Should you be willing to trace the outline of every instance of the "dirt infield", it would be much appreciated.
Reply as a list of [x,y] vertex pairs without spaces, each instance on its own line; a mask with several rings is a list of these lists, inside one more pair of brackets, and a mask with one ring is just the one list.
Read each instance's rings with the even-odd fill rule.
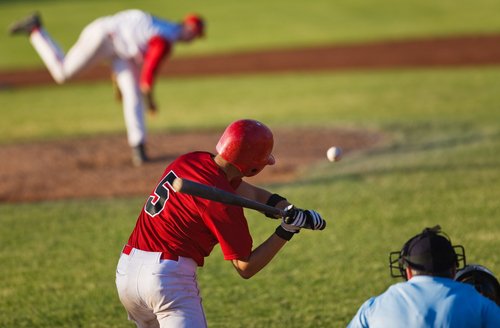
[[[140,195],[147,195],[153,189],[168,163],[185,152],[197,150],[214,151],[214,146],[223,131],[202,131],[189,134],[158,133],[149,135],[148,149],[153,161],[139,168],[132,167],[125,135],[115,135],[47,142],[37,142],[0,146],[1,169],[0,174],[0,202],[40,201],[51,199],[94,198]],[[267,51],[227,55],[174,59],[161,69],[160,75],[171,78],[183,76],[197,76],[260,73],[273,72],[365,69],[396,67],[438,67],[500,65],[500,35],[425,40],[289,50]],[[255,183],[288,182],[296,178],[309,164],[326,159],[326,149],[333,145],[343,148],[345,152],[372,147],[384,140],[383,136],[369,131],[314,129],[300,131],[281,129],[274,132],[276,141],[274,153],[278,164],[267,168],[259,175],[248,180]],[[23,88],[54,82],[45,69],[40,70],[0,72],[0,88]],[[108,67],[98,67],[81,76],[77,81],[90,81],[109,78],[110,73]]]
[[[133,167],[130,158],[130,152],[124,135],[117,135],[91,138],[19,144],[0,147],[0,158],[2,158],[2,171],[0,175],[0,202],[40,201],[47,199],[98,198],[120,196],[145,195],[151,193],[169,162],[188,151],[203,150],[215,152],[214,148],[223,130],[180,134],[163,133],[150,135],[148,146],[152,161],[140,167]],[[325,130],[293,130],[279,129],[273,132],[276,140],[273,153],[277,161],[274,166],[269,166],[257,176],[249,179],[255,183],[266,183],[292,181],[308,164],[321,160],[326,161],[326,150],[332,145],[338,145],[347,152],[352,150],[370,147],[383,140],[382,136],[372,132]]]

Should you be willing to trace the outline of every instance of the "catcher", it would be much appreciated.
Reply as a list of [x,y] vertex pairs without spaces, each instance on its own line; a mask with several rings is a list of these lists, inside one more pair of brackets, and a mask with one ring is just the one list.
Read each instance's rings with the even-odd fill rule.
[[492,301],[478,293],[471,285],[454,281],[457,270],[465,265],[465,254],[463,246],[452,246],[451,242],[447,235],[442,232],[439,226],[424,229],[422,233],[417,235],[406,242],[400,251],[390,253],[390,268],[392,277],[403,277],[405,281],[392,286],[384,293],[365,302],[350,323],[348,328],[368,327],[372,328],[421,327],[460,328],[489,328],[500,327],[500,308]]

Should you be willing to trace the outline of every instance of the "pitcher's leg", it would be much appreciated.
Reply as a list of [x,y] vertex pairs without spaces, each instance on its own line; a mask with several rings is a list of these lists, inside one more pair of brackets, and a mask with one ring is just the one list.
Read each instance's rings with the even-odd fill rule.
[[130,146],[133,147],[145,142],[146,136],[144,118],[144,104],[142,94],[139,87],[139,69],[133,62],[119,59],[115,59],[113,62],[113,70],[116,76],[117,83],[122,95],[124,116],[127,129],[128,141]]
[[144,113],[144,102],[142,94],[139,87],[139,69],[134,62],[116,58],[113,62],[113,70],[116,77],[116,81],[121,92],[125,122],[127,130],[128,143],[131,148],[132,156],[132,161],[134,165],[138,166],[147,161],[148,159],[145,152],[144,145],[146,141],[146,131]]
[[84,28],[77,41],[68,52],[63,62],[64,75],[68,80],[89,68],[103,62],[105,60],[116,56],[112,43],[112,39],[109,35],[103,18],[99,18]]
[[31,32],[30,37],[30,41],[36,51],[39,55],[52,76],[56,82],[60,84],[64,82],[65,80],[64,72],[62,64],[65,56],[64,52],[61,47],[57,44],[43,27],[39,27]]
[[70,50],[66,56],[63,50],[51,36],[44,27],[40,27],[34,30],[30,35],[30,40],[33,46],[45,64],[54,79],[57,83],[61,84],[71,79],[81,72],[93,65],[103,61],[105,59],[113,56],[114,52],[111,40],[106,31],[102,22],[98,19],[86,27],[82,32],[76,44]]

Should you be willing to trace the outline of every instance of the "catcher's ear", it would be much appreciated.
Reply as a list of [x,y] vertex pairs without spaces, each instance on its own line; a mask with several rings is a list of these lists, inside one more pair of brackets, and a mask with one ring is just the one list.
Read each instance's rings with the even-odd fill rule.
[[456,276],[457,270],[457,266],[455,263],[452,268],[452,278],[454,281]]
[[407,267],[406,270],[406,278],[407,282],[409,280],[413,277],[412,271],[410,267]]

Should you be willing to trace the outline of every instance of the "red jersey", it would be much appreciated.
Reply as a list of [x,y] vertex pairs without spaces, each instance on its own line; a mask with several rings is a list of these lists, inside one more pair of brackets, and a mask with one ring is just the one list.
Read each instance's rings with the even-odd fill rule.
[[167,167],[162,178],[157,186],[150,195],[143,208],[128,243],[132,247],[145,251],[162,252],[190,258],[196,261],[199,266],[203,266],[205,257],[209,255],[216,244],[220,243],[226,261],[249,256],[252,249],[252,241],[247,222],[241,207],[219,203],[176,192],[172,187],[173,180],[177,177],[187,179],[224,190],[234,194],[236,189],[241,183],[242,179],[234,179],[229,183],[225,174],[213,160],[214,155],[207,152],[193,152],[181,156]]

